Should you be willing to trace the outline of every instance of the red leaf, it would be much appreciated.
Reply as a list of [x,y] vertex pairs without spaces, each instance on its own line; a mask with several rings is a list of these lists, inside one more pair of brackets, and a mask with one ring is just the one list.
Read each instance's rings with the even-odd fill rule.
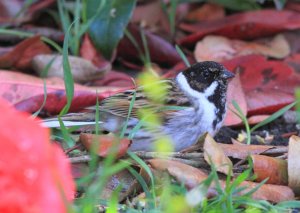
[[111,63],[108,61],[97,51],[89,37],[88,34],[85,34],[82,44],[80,48],[80,55],[83,56],[81,57],[90,61],[96,66],[101,68],[102,67],[106,67],[108,63]]
[[[144,29],[144,33],[147,41],[147,45],[149,50],[151,61],[160,64],[167,66],[172,66],[181,61],[181,59],[179,55],[175,49],[173,45],[168,42],[160,37],[145,30]],[[143,47],[143,43],[141,37],[142,32],[134,25],[129,25],[127,28],[139,47],[143,53],[140,53],[130,40],[126,36],[121,40],[118,46],[118,56],[119,56],[129,61],[140,61],[141,55],[146,53]]]
[[[29,113],[35,112],[39,109],[43,102],[44,98],[44,85],[43,81],[39,78],[27,75],[21,73],[0,71],[0,96],[8,101],[12,104],[14,104],[17,109],[22,111],[31,112]],[[75,84],[74,87],[74,97],[72,101],[71,111],[78,111],[78,110],[88,106],[95,105],[97,97],[101,100],[111,95],[120,90],[119,88],[91,88]],[[46,80],[47,90],[47,100],[43,110],[50,114],[57,114],[63,108],[66,103],[66,98],[63,80],[58,78],[53,78]]]
[[0,148],[1,152],[0,157],[0,212],[66,212],[66,208],[65,201],[61,194],[64,193],[67,200],[71,201],[74,196],[75,187],[71,175],[69,164],[61,149],[49,142],[50,137],[49,130],[40,126],[37,122],[29,118],[30,114],[19,113],[2,100],[0,100],[0,109],[1,113],[0,124]]
[[119,139],[114,136],[110,135],[98,135],[82,133],[81,135],[80,133],[80,141],[88,150],[92,149],[93,143],[97,142],[99,147],[97,152],[99,156],[104,157],[105,157],[111,153],[112,151],[117,153],[117,157],[121,157],[126,154],[126,152],[130,144],[130,140],[128,139],[122,138],[124,139]]
[[184,45],[191,46],[206,35],[211,34],[217,35],[221,35],[229,38],[246,39],[252,39],[272,35],[276,33],[281,32],[285,30],[292,30],[300,28],[300,14],[296,12],[285,10],[275,10],[268,9],[264,10],[252,11],[234,14],[224,18],[212,21],[202,22],[195,24],[181,24],[180,28],[186,31],[194,33],[180,40],[178,44]]
[[5,54],[0,56],[0,68],[7,68],[14,67],[18,69],[26,69],[31,67],[31,60],[32,60],[34,56],[41,54],[47,54],[51,53],[51,51],[49,47],[40,40],[40,36],[34,36],[23,41],[17,45],[9,52]]
[[132,79],[129,75],[120,72],[114,71],[110,71],[101,78],[101,79],[91,82],[91,85],[96,86],[105,86],[122,87],[134,87],[134,83]]
[[294,101],[294,90],[300,83],[300,75],[296,73],[293,69],[283,62],[271,60],[267,60],[262,56],[251,55],[240,57],[227,61],[222,62],[226,68],[235,72],[239,71],[241,75],[241,81],[246,97],[248,109],[248,115],[261,114],[268,114],[272,113],[286,105]]

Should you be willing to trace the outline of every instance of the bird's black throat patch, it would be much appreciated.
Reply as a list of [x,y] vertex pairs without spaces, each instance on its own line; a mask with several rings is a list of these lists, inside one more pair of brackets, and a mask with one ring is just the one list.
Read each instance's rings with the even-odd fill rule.
[[215,105],[216,109],[215,114],[216,112],[216,118],[213,122],[213,128],[216,128],[217,124],[222,121],[223,118],[226,111],[226,95],[227,85],[222,82],[219,82],[217,87],[212,95],[208,97],[208,100]]

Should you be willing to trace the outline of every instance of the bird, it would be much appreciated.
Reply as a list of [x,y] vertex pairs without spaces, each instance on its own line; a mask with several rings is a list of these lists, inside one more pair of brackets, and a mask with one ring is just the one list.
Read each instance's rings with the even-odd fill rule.
[[[141,86],[134,89],[129,89],[111,96],[102,100],[97,109],[99,112],[99,124],[101,129],[116,134],[120,134],[126,124],[126,130],[123,137],[130,137],[132,142],[129,148],[130,151],[155,151],[155,140],[161,136],[167,136],[170,140],[173,147],[174,151],[180,151],[195,144],[201,136],[208,132],[210,135],[214,136],[222,126],[226,113],[226,107],[227,103],[226,99],[228,83],[235,75],[224,67],[222,64],[212,61],[203,61],[194,64],[179,73],[172,79],[165,79],[154,83],[149,87],[157,85],[161,86],[167,91],[163,101],[159,103],[151,100],[145,91],[145,87]],[[96,125],[96,106],[89,107],[83,112],[67,114],[61,117],[62,120],[66,126],[89,125]],[[142,119],[139,115],[139,110],[148,109],[148,112],[157,113],[161,122],[158,127],[148,128],[142,123]],[[60,127],[57,118],[51,118],[43,121],[43,126],[50,127]]]

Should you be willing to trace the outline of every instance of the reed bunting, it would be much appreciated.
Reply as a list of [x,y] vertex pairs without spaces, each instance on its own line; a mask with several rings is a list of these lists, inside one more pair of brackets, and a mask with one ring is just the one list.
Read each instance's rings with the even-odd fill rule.
[[[195,144],[202,135],[207,132],[214,136],[222,125],[226,112],[226,96],[228,80],[235,75],[224,68],[224,66],[218,63],[210,61],[197,63],[181,72],[173,79],[163,80],[158,83],[167,89],[167,94],[163,100],[163,104],[155,103],[148,98],[142,86],[133,90],[129,90],[116,94],[105,99],[100,103],[99,110],[99,122],[101,129],[119,134],[123,129],[126,122],[127,127],[125,132],[125,136],[131,136],[132,142],[130,149],[132,151],[153,151],[154,147],[154,141],[161,135],[165,135],[169,137],[176,152]],[[86,112],[67,114],[61,118],[66,126],[89,125],[95,125],[95,107],[89,107]],[[139,109],[148,109],[152,112],[158,114],[161,119],[161,124],[156,128],[144,127],[138,114]],[[60,127],[57,118],[44,120],[43,125],[49,127]],[[136,128],[138,124],[141,128]],[[130,110],[129,119],[127,119]]]

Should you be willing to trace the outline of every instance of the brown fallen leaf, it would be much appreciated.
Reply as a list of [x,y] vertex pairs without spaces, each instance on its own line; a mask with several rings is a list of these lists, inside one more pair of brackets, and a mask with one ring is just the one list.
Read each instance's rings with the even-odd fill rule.
[[215,168],[216,166],[217,171],[221,172],[225,174],[231,174],[232,167],[232,163],[230,159],[227,157],[222,149],[209,134],[206,134],[206,135],[203,146],[204,158],[205,160],[209,165],[214,164]]
[[204,61],[211,60],[220,62],[222,61],[231,59],[240,56],[254,54],[258,54],[274,58],[280,59],[284,58],[290,54],[290,48],[288,43],[284,36],[279,34],[272,39],[273,40],[268,40],[264,43],[259,42],[255,41],[251,42],[247,42],[239,40],[231,40],[225,37],[211,35],[204,37],[204,39],[198,42],[195,49],[194,54],[197,61]]
[[97,50],[93,44],[90,38],[87,33],[84,36],[81,47],[80,48],[80,55],[82,58],[87,60],[93,63],[95,66],[100,68],[108,66],[109,63],[110,65],[110,62],[105,59]]
[[256,181],[260,182],[267,178],[269,178],[266,183],[280,185],[287,185],[288,183],[287,162],[288,161],[272,157],[261,155],[251,155],[251,157],[253,161],[253,169],[256,176],[257,176]]
[[158,32],[156,31],[161,30],[165,33],[169,32],[170,29],[168,17],[161,5],[161,1],[157,0],[152,0],[154,1],[145,1],[141,4],[138,4],[133,12],[130,22],[139,25],[141,25],[153,32]]
[[[153,159],[148,161],[153,168],[160,171],[166,171],[172,176],[179,182],[185,184],[189,189],[193,188],[197,186],[208,177],[206,173],[200,170],[185,164],[175,161],[166,160],[160,159]],[[263,184],[251,197],[258,200],[266,200],[277,203],[280,202],[295,199],[294,193],[289,187],[285,186],[276,185],[270,184]],[[239,193],[241,195],[246,193],[252,189],[258,186],[258,183],[247,181],[242,182],[239,187],[245,187],[247,188]],[[209,196],[216,196],[217,193],[215,189],[214,185],[209,187]],[[220,184],[223,190],[226,185],[226,181],[220,180]]]
[[[95,80],[101,77],[108,71],[111,69],[111,65],[109,62],[103,63],[103,67],[96,67],[93,63],[88,60],[79,57],[73,56],[69,56],[69,62],[71,67],[71,71],[75,82],[82,83],[88,82],[92,80]],[[53,60],[53,61],[47,73],[47,77],[58,77],[63,78],[64,74],[63,68],[62,63],[63,65],[63,55],[58,55],[42,54],[34,57],[32,62],[34,70],[40,75],[47,65]]]
[[[265,200],[277,203],[284,201],[293,200],[295,199],[295,196],[293,192],[290,187],[280,185],[268,184],[263,184],[252,196],[253,199],[261,200]],[[256,183],[248,181],[244,181],[240,186],[243,187],[247,187],[247,189],[246,190],[241,192],[240,194],[243,194],[258,186],[258,183]],[[221,185],[225,187],[225,183],[223,180],[221,184]]]
[[125,138],[121,139],[117,138],[116,136],[110,135],[98,135],[85,133],[81,133],[80,136],[79,141],[89,150],[92,148],[94,143],[99,143],[94,147],[99,149],[98,150],[97,152],[99,156],[104,157],[108,155],[112,152],[116,152],[118,157],[124,156],[130,144],[130,140]]
[[300,150],[300,137],[294,135],[292,136],[291,136],[289,140],[288,157],[288,178],[289,186],[292,188],[296,195],[300,195]]
[[225,9],[221,6],[217,4],[210,3],[206,3],[201,6],[191,11],[186,15],[185,20],[190,21],[188,22],[201,21],[205,21],[221,19],[221,18],[225,17]]
[[153,168],[160,171],[167,171],[171,176],[175,177],[178,182],[185,184],[186,187],[190,189],[195,187],[201,182],[207,178],[208,176],[206,173],[201,170],[177,161],[158,159],[152,159],[148,161]]
[[237,72],[235,76],[229,83],[227,94],[227,101],[228,105],[227,106],[227,113],[225,118],[224,125],[229,126],[237,125],[242,123],[241,119],[234,113],[233,114],[232,110],[236,111],[232,103],[234,99],[239,105],[244,115],[248,114],[247,113],[247,104],[244,92],[242,88],[240,77],[240,74]]
[[220,148],[223,150],[226,156],[235,158],[240,159],[245,159],[247,156],[255,154],[259,154],[271,149],[275,148],[275,146],[256,145],[247,145],[239,143],[231,144],[225,144],[219,143]]

